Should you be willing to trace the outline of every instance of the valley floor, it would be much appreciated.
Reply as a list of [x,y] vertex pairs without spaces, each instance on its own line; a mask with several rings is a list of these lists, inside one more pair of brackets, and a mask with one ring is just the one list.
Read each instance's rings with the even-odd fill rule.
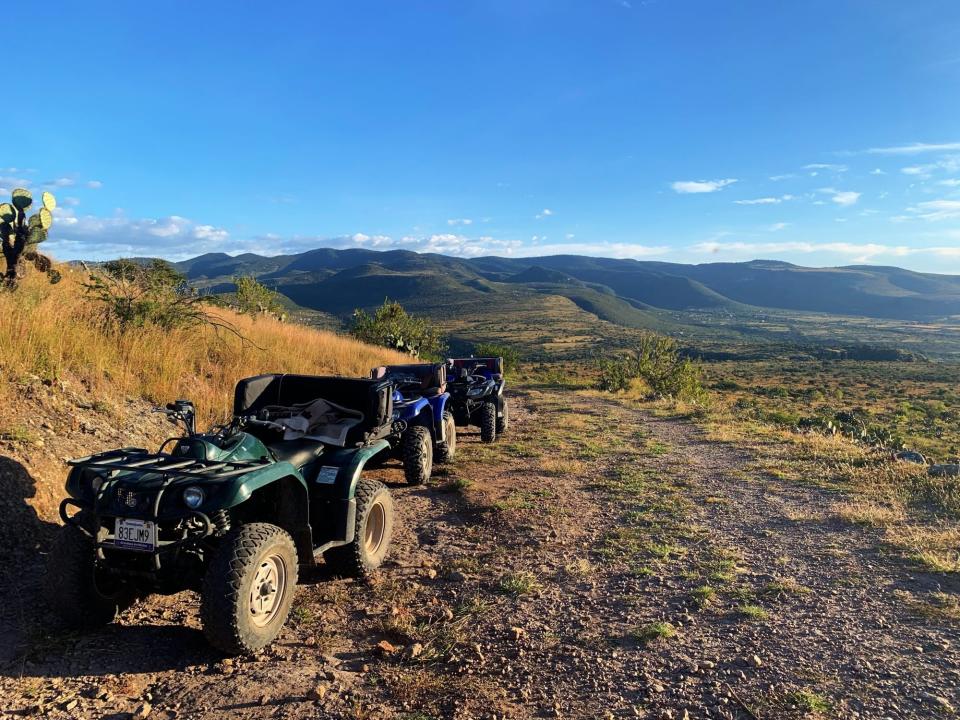
[[687,421],[661,418],[595,394],[542,388],[514,394],[510,433],[495,445],[482,445],[473,430],[465,431],[456,464],[437,471],[430,487],[404,487],[398,466],[376,471],[394,490],[399,516],[393,556],[372,585],[328,578],[321,567],[304,580],[290,623],[275,646],[256,657],[224,661],[207,646],[199,630],[195,596],[155,598],[126,612],[117,624],[94,634],[65,636],[45,630],[32,597],[14,599],[21,621],[21,651],[0,669],[0,716],[202,718],[620,718],[789,718],[816,714],[844,718],[948,717],[960,706],[960,625],[919,598],[956,596],[960,589],[955,575],[921,573],[885,553],[875,531],[839,522],[831,508],[837,495],[819,487],[769,477],[739,448],[709,440]]

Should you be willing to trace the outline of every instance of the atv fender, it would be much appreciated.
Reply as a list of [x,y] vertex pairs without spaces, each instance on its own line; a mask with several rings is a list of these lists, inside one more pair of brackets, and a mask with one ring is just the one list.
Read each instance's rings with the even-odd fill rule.
[[435,428],[434,437],[435,440],[441,442],[445,441],[443,418],[450,397],[450,393],[442,393],[441,395],[431,398],[430,403],[433,415],[433,427]]
[[262,519],[277,525],[288,531],[294,540],[300,563],[311,563],[313,558],[313,541],[309,515],[310,501],[307,483],[293,465],[285,461],[268,464],[262,469],[235,479],[230,487],[224,489],[218,503],[219,507],[232,508],[262,497],[277,514],[248,518],[247,521]]
[[366,463],[379,453],[389,451],[390,444],[382,439],[359,448],[340,448],[322,456],[322,465],[316,478],[312,481],[313,497],[314,556],[318,557],[330,548],[350,543],[354,540],[356,517],[356,489]]

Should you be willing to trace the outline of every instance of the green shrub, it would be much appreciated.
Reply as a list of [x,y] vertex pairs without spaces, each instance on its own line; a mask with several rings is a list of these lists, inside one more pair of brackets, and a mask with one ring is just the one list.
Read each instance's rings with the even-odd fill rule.
[[149,263],[140,263],[126,259],[104,262],[90,277],[89,282],[84,285],[88,294],[104,306],[107,321],[116,324],[121,331],[131,328],[155,325],[165,329],[189,326],[210,321],[203,307],[204,299],[187,285],[186,278],[168,263],[162,260],[154,260]]
[[597,362],[599,371],[598,389],[611,392],[626,390],[633,379],[641,379],[648,385],[654,396],[690,400],[700,400],[706,395],[702,383],[702,368],[689,358],[682,356],[677,342],[672,338],[647,332],[640,339],[634,348],[622,355],[609,358],[599,358]]
[[502,357],[504,364],[504,372],[507,373],[514,371],[519,367],[521,359],[520,352],[512,346],[489,342],[485,343],[479,343],[474,346],[473,355],[477,357]]
[[386,299],[371,317],[364,309],[355,309],[353,315],[353,326],[349,332],[357,339],[370,344],[379,345],[424,358],[439,358],[445,349],[445,344],[440,334],[425,321],[409,314],[399,302]]
[[236,286],[236,304],[241,313],[253,315],[273,314],[277,316],[282,310],[278,293],[261,283],[252,275],[234,277],[234,282]]

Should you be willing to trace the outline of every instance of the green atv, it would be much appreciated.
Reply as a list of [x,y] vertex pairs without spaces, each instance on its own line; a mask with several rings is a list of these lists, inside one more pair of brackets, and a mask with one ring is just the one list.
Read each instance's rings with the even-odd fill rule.
[[[168,439],[155,454],[137,447],[112,450],[72,461],[60,514],[64,525],[50,552],[46,581],[48,600],[56,613],[75,627],[110,623],[121,609],[148,593],[172,594],[189,588],[200,592],[203,632],[214,646],[230,655],[257,651],[276,639],[289,614],[300,566],[313,566],[321,556],[337,574],[364,577],[381,565],[390,545],[394,523],[392,498],[384,484],[360,477],[367,460],[387,449],[393,411],[391,383],[377,380],[271,374],[241,380],[236,387],[232,422],[204,434],[195,432],[193,404],[180,400],[161,410],[187,429],[184,437]],[[303,433],[304,417],[315,423]]]

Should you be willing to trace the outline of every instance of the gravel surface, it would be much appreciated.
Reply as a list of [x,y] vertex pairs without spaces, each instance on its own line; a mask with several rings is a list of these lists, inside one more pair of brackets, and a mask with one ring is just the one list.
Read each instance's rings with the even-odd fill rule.
[[[81,636],[59,632],[26,587],[16,621],[16,642],[0,672],[0,716],[202,718],[609,718],[782,718],[814,714],[842,718],[950,717],[960,704],[960,633],[956,624],[919,612],[907,599],[960,590],[954,576],[922,574],[885,556],[872,531],[838,523],[830,510],[835,495],[819,488],[765,477],[739,449],[710,441],[686,421],[659,418],[599,396],[543,390],[514,394],[509,434],[493,446],[482,445],[474,429],[463,429],[458,458],[424,487],[405,486],[399,466],[389,465],[372,474],[390,484],[399,514],[394,550],[380,575],[370,585],[330,578],[322,566],[305,574],[291,619],[277,644],[253,658],[223,659],[207,646],[200,631],[195,594],[151,598],[130,609],[113,626]],[[42,543],[21,565],[36,574]]]

